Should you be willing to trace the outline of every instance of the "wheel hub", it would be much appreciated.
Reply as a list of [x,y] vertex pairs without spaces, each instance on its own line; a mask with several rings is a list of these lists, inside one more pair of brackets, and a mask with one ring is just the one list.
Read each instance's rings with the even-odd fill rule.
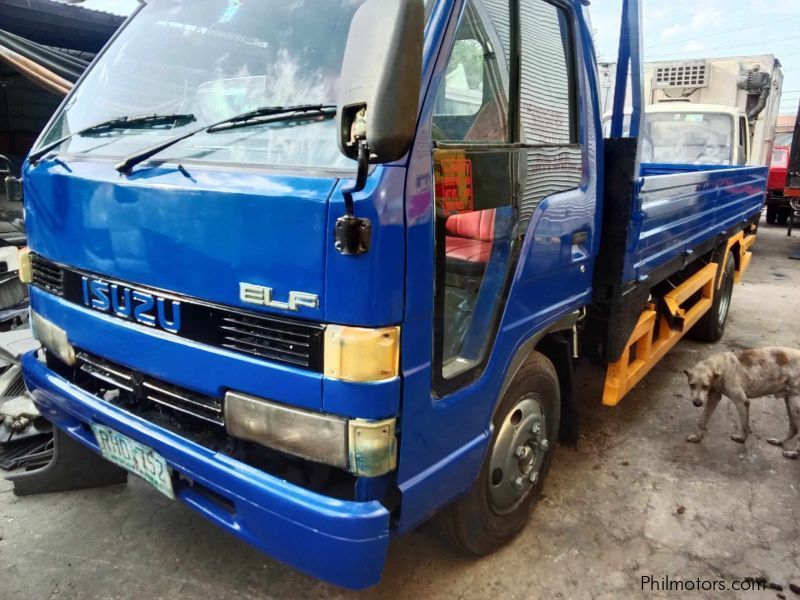
[[522,398],[508,413],[502,423],[490,457],[489,484],[489,497],[492,508],[498,514],[506,514],[514,510],[528,495],[539,480],[539,475],[545,456],[549,449],[545,416],[541,404],[536,395],[529,395]]

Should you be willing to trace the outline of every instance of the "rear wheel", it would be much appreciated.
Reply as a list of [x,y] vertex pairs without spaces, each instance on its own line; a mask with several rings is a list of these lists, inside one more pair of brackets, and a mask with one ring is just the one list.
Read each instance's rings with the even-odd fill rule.
[[785,207],[779,207],[777,211],[776,221],[778,225],[787,225],[791,213],[791,209],[787,206]]
[[544,355],[534,352],[503,396],[493,419],[493,434],[490,447],[478,477],[466,495],[442,511],[437,517],[439,528],[446,540],[455,546],[474,554],[483,555],[492,552],[513,538],[527,522],[532,506],[540,496],[545,476],[549,469],[558,435],[560,411],[560,390],[555,368]]
[[732,253],[729,253],[723,267],[722,278],[719,288],[715,292],[712,306],[708,311],[692,329],[691,334],[696,340],[707,342],[716,342],[723,336],[732,298],[735,272],[735,260]]
[[769,224],[776,224],[778,208],[776,205],[767,205],[766,210],[766,222]]

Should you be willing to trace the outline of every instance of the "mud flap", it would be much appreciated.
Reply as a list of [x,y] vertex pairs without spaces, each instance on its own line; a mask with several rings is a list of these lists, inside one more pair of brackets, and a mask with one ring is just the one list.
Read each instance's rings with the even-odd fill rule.
[[14,495],[25,496],[48,493],[70,491],[110,486],[127,483],[127,471],[109,462],[59,429],[53,427],[54,447],[53,457],[49,464],[36,470],[8,475],[7,479],[14,483]]

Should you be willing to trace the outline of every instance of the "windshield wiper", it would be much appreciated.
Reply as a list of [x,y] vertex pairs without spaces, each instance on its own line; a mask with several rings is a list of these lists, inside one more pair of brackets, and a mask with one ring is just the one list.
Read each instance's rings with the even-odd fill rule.
[[116,130],[174,123],[176,125],[189,123],[197,120],[194,114],[167,114],[163,115],[153,114],[154,115],[130,116],[116,117],[90,126],[56,140],[44,146],[29,154],[29,162],[36,164],[41,158],[73,137],[78,136],[103,133]]
[[115,165],[115,169],[121,173],[127,173],[135,166],[175,144],[202,132],[214,133],[219,131],[277,122],[296,120],[308,120],[318,118],[330,119],[335,117],[337,106],[329,104],[306,104],[294,106],[275,106],[263,107],[234,116],[169,139],[127,157]]
[[311,119],[318,117],[335,117],[337,105],[312,104],[295,106],[283,107],[264,107],[225,120],[214,124],[206,128],[209,133],[226,130],[273,122],[288,121],[296,118]]

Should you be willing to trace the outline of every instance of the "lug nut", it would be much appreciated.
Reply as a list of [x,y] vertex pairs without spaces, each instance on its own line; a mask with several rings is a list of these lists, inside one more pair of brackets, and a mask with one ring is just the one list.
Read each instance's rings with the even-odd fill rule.
[[538,481],[539,476],[538,472],[535,471],[531,473],[529,477],[529,481],[535,486]]
[[535,423],[532,427],[532,433],[536,435],[537,435],[540,433],[541,429],[541,427],[539,423]]
[[524,484],[524,480],[522,477],[518,477],[514,480],[513,484],[514,488],[518,490],[522,488]]
[[539,444],[540,449],[544,451],[547,451],[549,447],[549,441],[545,438],[540,441]]
[[526,445],[522,445],[524,446],[519,446],[516,450],[515,454],[521,461],[525,461],[531,456],[532,452],[531,448]]

